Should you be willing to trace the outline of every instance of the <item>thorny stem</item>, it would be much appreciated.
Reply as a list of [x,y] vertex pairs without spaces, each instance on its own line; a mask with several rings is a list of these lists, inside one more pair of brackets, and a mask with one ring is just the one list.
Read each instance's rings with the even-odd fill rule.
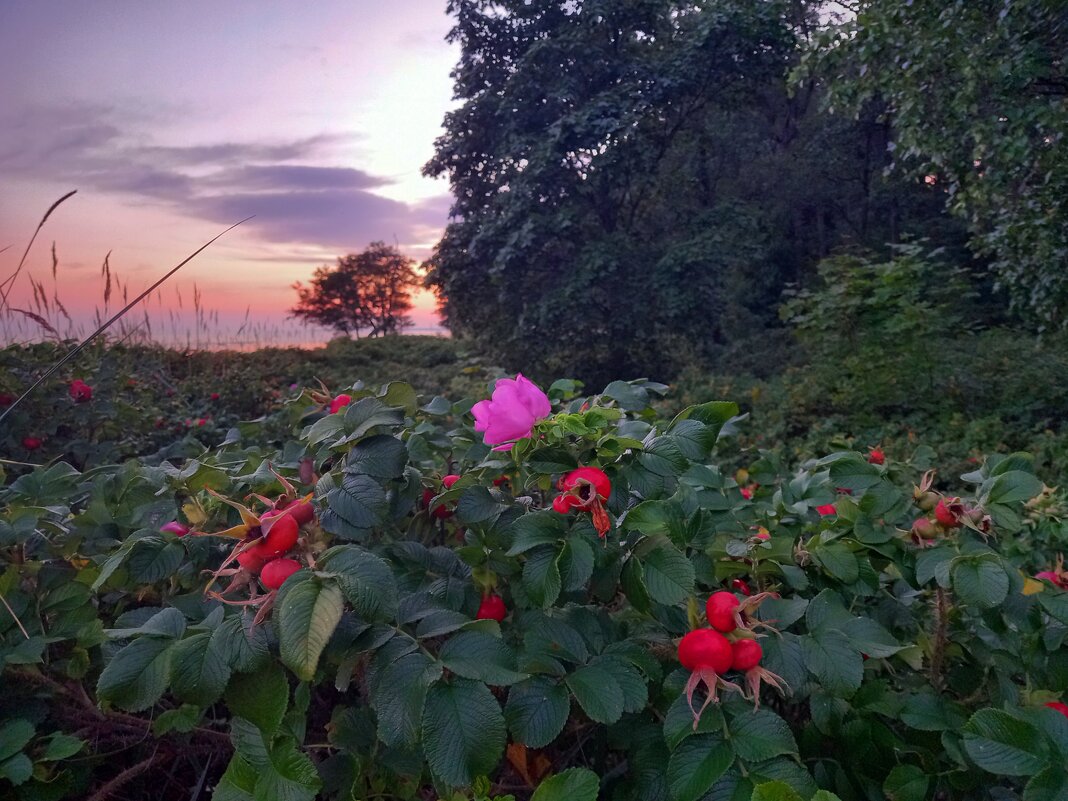
[[942,683],[942,669],[947,639],[948,617],[948,605],[945,590],[939,586],[936,590],[934,646],[932,652],[930,670],[930,680],[935,689],[941,689]]

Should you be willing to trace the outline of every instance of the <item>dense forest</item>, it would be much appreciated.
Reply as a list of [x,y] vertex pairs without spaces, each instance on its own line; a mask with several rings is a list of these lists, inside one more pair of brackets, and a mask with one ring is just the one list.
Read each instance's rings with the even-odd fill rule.
[[[965,273],[977,295],[967,314],[974,326],[1011,323],[1033,332],[1062,322],[1068,212],[1066,22],[1059,2],[837,3],[779,0],[545,2],[452,0],[461,59],[453,75],[459,107],[449,115],[426,174],[448,176],[456,199],[450,224],[427,267],[452,333],[473,338],[507,361],[521,355],[529,362],[533,340],[539,372],[600,379],[624,373],[673,378],[686,364],[722,364],[726,353],[767,351],[768,336],[781,338],[779,308],[785,289],[819,287],[821,261],[842,252],[883,260],[901,243],[916,243]],[[760,370],[757,360],[741,358],[743,369]]]

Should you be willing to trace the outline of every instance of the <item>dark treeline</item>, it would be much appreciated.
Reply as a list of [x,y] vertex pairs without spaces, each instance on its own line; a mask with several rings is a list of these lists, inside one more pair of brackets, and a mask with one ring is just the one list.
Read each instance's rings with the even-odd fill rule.
[[[427,266],[449,328],[491,349],[502,363],[521,363],[541,375],[576,375],[592,381],[638,373],[667,379],[693,363],[711,363],[756,341],[784,339],[778,312],[785,288],[815,282],[819,261],[843,250],[885,257],[891,244],[920,239],[973,271],[978,284],[988,284],[986,263],[969,252],[969,219],[948,215],[945,173],[914,158],[910,169],[891,169],[897,134],[882,91],[856,91],[833,112],[824,70],[863,89],[865,51],[843,56],[843,33],[857,24],[851,13],[835,18],[842,4],[779,0],[572,0],[568,2],[451,0],[461,58],[454,74],[458,108],[449,114],[427,174],[449,176],[456,199],[451,223]],[[859,3],[862,22],[882,10]]]

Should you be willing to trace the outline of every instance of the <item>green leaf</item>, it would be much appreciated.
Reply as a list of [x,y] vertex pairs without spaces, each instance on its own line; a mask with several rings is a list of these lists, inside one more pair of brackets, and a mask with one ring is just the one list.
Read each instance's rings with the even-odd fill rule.
[[545,608],[551,606],[556,600],[561,590],[562,584],[557,560],[559,555],[555,548],[547,546],[540,546],[529,553],[523,568],[523,585],[533,604]]
[[360,474],[382,479],[392,479],[402,475],[408,462],[408,452],[404,443],[393,435],[382,434],[366,438],[353,447],[346,460],[345,473]]
[[289,686],[284,672],[276,662],[270,661],[255,673],[239,674],[232,677],[226,690],[226,704],[232,712],[254,724],[268,737],[273,736],[281,724],[288,704],[289,696]]
[[128,711],[141,711],[151,706],[162,696],[167,684],[174,644],[173,640],[156,637],[142,637],[130,643],[112,657],[100,675],[97,686],[98,697]]
[[813,556],[829,574],[846,584],[853,584],[859,578],[859,565],[853,552],[843,543],[836,541],[811,548],[811,552]]
[[156,583],[174,574],[181,564],[185,556],[185,548],[176,542],[169,543],[162,539],[153,536],[140,538],[132,548],[127,564],[131,577],[139,583]]
[[542,781],[532,796],[530,801],[597,801],[600,784],[598,776],[590,770],[583,768],[572,768],[554,775]]
[[595,555],[593,549],[586,540],[578,536],[573,536],[565,543],[558,560],[558,568],[560,573],[563,591],[573,592],[583,589],[591,577],[595,564]]
[[656,437],[647,443],[643,451],[639,456],[639,461],[644,468],[657,475],[664,476],[676,476],[685,470],[689,463],[672,435]]
[[322,783],[314,765],[308,756],[299,750],[295,742],[287,738],[276,744],[270,749],[266,766],[259,769],[253,793],[255,801],[314,801]]
[[928,776],[918,767],[911,765],[898,765],[891,770],[883,784],[883,791],[887,797],[888,801],[925,801],[929,784]]
[[641,711],[646,705],[648,698],[648,692],[645,680],[639,670],[632,664],[621,657],[610,654],[604,654],[596,658],[591,664],[608,671],[620,686],[623,696],[624,712],[635,713]]
[[566,517],[552,511],[542,510],[522,515],[511,525],[512,543],[507,553],[508,556],[515,556],[526,552],[539,545],[550,544],[556,544],[566,536],[567,532]]
[[219,648],[213,645],[212,632],[200,632],[180,641],[174,647],[171,661],[170,682],[172,691],[179,700],[204,707],[213,703],[220,698],[230,676],[230,668]]
[[350,539],[359,539],[369,530],[383,521],[389,507],[387,496],[382,486],[369,476],[348,474],[344,478],[340,486],[327,493],[326,500],[327,509],[323,512],[320,521],[325,530]]
[[288,667],[303,681],[310,681],[314,678],[320,655],[341,618],[343,607],[342,592],[335,581],[322,579],[308,572],[304,575],[296,574],[288,580],[279,592],[274,612],[274,619],[279,635],[281,657],[284,664]]
[[844,634],[835,630],[822,630],[817,634],[800,637],[802,653],[807,669],[812,673],[828,692],[836,696],[847,697],[860,687],[863,675],[863,663],[861,657]]
[[402,424],[404,420],[403,410],[391,407],[374,398],[362,398],[347,407],[344,413],[344,425],[351,430],[347,439],[353,441],[362,437],[377,426],[393,427]]
[[882,477],[881,473],[877,466],[871,464],[860,454],[852,453],[830,464],[829,471],[830,479],[834,486],[849,489],[855,492],[862,491],[879,483]]
[[247,672],[255,670],[267,661],[268,651],[266,628],[262,626],[252,627],[252,615],[233,615],[227,618],[212,632],[213,646],[217,648],[233,671]]
[[1061,766],[1053,764],[1034,776],[1026,785],[1023,792],[1023,801],[1068,801],[1068,772]]
[[340,589],[358,615],[367,621],[382,621],[391,619],[397,614],[398,594],[396,581],[388,564],[382,559],[361,547],[353,545],[340,545],[329,549],[320,556],[318,566],[321,571],[333,573]]
[[616,722],[623,714],[625,703],[623,691],[611,670],[597,664],[591,664],[581,668],[567,676],[565,680],[568,686],[585,713],[593,720],[600,723],[610,724]]
[[485,487],[479,486],[473,486],[464,490],[457,503],[457,517],[464,524],[479,523],[487,523],[496,521],[506,507],[497,496]]
[[797,754],[797,748],[793,735],[785,721],[771,710],[760,709],[747,712],[732,719],[729,724],[732,745],[739,758],[752,762],[762,761],[784,754]]
[[85,741],[75,737],[57,732],[51,736],[39,761],[57,761],[66,759],[80,752],[86,745]]
[[644,570],[644,584],[650,596],[659,603],[669,605],[680,603],[694,592],[695,573],[693,565],[688,558],[669,543],[665,542],[642,556]]
[[981,768],[993,774],[1012,776],[1029,776],[1040,772],[1049,764],[1050,754],[1048,743],[1040,731],[1028,723],[1017,719],[1002,711],[988,708],[977,711],[963,727],[964,746],[970,758]]
[[422,717],[423,749],[432,772],[438,779],[452,786],[466,786],[478,776],[491,774],[503,754],[506,738],[505,722],[500,707],[490,691],[481,683],[466,679],[456,679],[450,683],[437,683],[428,690]]
[[526,674],[516,672],[516,655],[500,638],[478,632],[462,632],[449,639],[439,653],[439,660],[451,671],[465,678],[481,680],[487,684],[495,686],[507,686],[527,678]]
[[969,557],[962,557],[954,561],[951,572],[953,590],[964,603],[984,608],[991,608],[1001,603],[1007,595],[1009,587],[1009,577],[996,558],[990,557],[973,558]]
[[33,770],[33,763],[25,754],[19,753],[0,763],[0,778],[5,778],[15,786],[19,786],[25,782],[32,776]]
[[667,767],[667,776],[672,798],[676,801],[696,801],[706,794],[712,786],[730,767],[734,761],[734,754],[729,743],[725,742],[719,734],[704,734],[692,736],[683,741],[670,756]]
[[389,407],[401,408],[409,415],[414,415],[418,408],[418,394],[411,384],[401,381],[391,381],[384,387],[384,391],[378,394],[379,399]]
[[[427,691],[431,683],[441,675],[441,666],[419,651],[407,652],[399,656],[382,647],[372,660],[373,674],[369,674],[370,703],[378,718],[378,737],[384,744],[392,746],[412,746],[417,740]],[[414,648],[415,644],[409,640],[404,646]]]
[[1037,477],[1030,473],[1019,470],[1010,470],[993,477],[983,484],[979,491],[981,505],[994,504],[1006,504],[1024,502],[1039,494],[1042,490],[1043,484]]
[[532,748],[541,748],[552,742],[563,729],[570,711],[570,699],[566,687],[546,676],[534,676],[511,687],[504,711],[505,720],[514,740]]
[[543,474],[566,473],[578,467],[578,463],[573,455],[565,447],[553,446],[537,448],[526,455],[524,461],[526,468],[536,473]]
[[884,658],[894,655],[904,648],[887,630],[870,618],[864,617],[856,617],[844,624],[841,630],[852,643],[855,649],[874,658]]
[[716,705],[712,705],[703,712],[699,720],[696,730],[694,728],[694,717],[684,693],[677,696],[669,708],[663,723],[663,736],[669,750],[674,750],[685,739],[696,734],[713,733],[721,731],[724,725],[724,717],[720,707]]
[[751,797],[751,801],[804,801],[803,797],[796,791],[786,783],[781,781],[774,781],[760,784],[755,787]]
[[0,761],[7,759],[20,751],[33,737],[35,733],[35,727],[30,721],[20,718],[6,721],[0,729]]
[[253,796],[258,771],[239,755],[235,753],[232,757],[223,775],[216,786],[212,796],[212,801],[256,801]]

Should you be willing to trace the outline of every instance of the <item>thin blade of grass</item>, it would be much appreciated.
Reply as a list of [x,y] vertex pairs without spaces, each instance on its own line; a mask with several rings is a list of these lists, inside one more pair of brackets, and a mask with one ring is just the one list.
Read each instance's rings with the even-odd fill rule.
[[84,340],[50,368],[20,396],[0,414],[0,423],[27,397],[37,388],[83,350],[138,303],[173,275],[186,264],[231,230],[253,218],[254,214],[232,225],[214,237],[192,253],[136,297],[122,309],[101,325]]
[[77,190],[72,190],[54,202],[45,213],[38,225],[26,248],[14,273],[2,282],[0,282],[0,310],[8,306],[8,296],[16,280],[22,269],[29,252],[38,234],[50,216],[59,205],[77,193]]

